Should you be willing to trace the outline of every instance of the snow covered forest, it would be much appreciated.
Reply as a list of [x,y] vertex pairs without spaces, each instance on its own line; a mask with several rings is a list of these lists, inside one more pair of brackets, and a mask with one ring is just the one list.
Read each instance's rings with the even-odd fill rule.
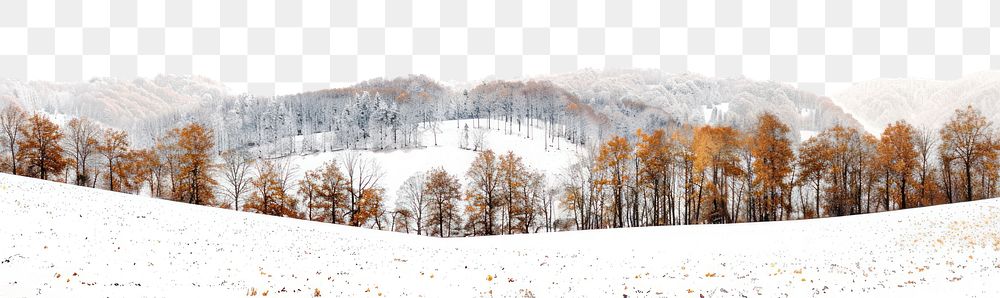
[[547,136],[581,144],[600,140],[614,134],[626,135],[640,128],[647,130],[684,124],[726,124],[746,129],[758,114],[765,111],[776,115],[792,127],[793,137],[802,131],[815,132],[839,124],[856,127],[858,123],[828,99],[778,83],[704,77],[692,74],[671,74],[639,70],[599,71],[586,70],[567,74],[520,81],[488,81],[466,86],[447,86],[422,76],[370,80],[351,86],[292,95],[260,97],[243,94],[229,96],[218,83],[198,78],[171,76],[125,81],[113,79],[95,79],[87,83],[63,84],[6,80],[0,83],[0,102],[11,102],[61,118],[85,117],[128,132],[134,145],[149,146],[165,131],[180,122],[199,122],[215,131],[215,142],[220,150],[259,147],[261,154],[286,154],[293,150],[287,141],[292,137],[328,131],[330,139],[319,142],[330,148],[398,149],[418,146],[415,135],[417,124],[456,119],[492,119],[496,122],[483,122],[484,127],[505,126],[509,130],[523,130],[529,126],[544,127]]
[[[7,82],[0,114],[2,172],[197,204],[293,218],[444,237],[649,226],[770,221],[862,214],[986,198],[997,194],[1000,145],[992,122],[971,106],[955,110],[948,122],[936,129],[916,128],[904,121],[892,123],[878,137],[860,129],[860,124],[827,99],[780,84],[641,71],[581,72],[523,81],[487,81],[464,88],[446,86],[422,76],[371,80],[348,87],[275,97],[231,96],[199,79],[163,76],[149,81],[96,80],[82,85]],[[437,163],[419,169],[405,165],[416,161],[382,163],[385,153],[447,155]],[[142,107],[159,104],[174,108],[144,114]],[[500,151],[497,141],[517,143]],[[114,107],[114,113],[101,112],[100,106]]]
[[907,119],[916,127],[931,128],[942,126],[948,119],[949,114],[940,112],[963,108],[970,105],[981,111],[993,122],[1000,121],[1000,106],[996,103],[1000,95],[1000,72],[988,71],[967,75],[957,80],[945,81],[913,79],[881,79],[859,83],[836,95],[836,103],[859,119],[866,129],[874,133],[880,131],[887,125],[899,119]]

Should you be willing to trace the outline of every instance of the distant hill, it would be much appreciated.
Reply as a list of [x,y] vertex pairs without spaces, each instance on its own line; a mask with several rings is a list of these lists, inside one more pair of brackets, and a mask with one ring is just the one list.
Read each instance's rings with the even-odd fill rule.
[[227,96],[227,89],[220,83],[206,78],[193,76],[161,75],[151,79],[139,78],[132,80],[126,80],[111,78],[99,78],[77,83],[62,83],[35,81],[28,82],[6,79],[0,80],[0,102],[9,101],[17,102],[31,110],[40,110],[53,114],[65,114],[75,116],[86,116],[112,126],[125,127],[139,121],[156,117],[175,112],[196,109],[205,104],[214,104],[215,100]]
[[834,101],[856,117],[869,132],[878,133],[888,124],[897,120],[905,120],[918,127],[938,129],[951,117],[955,109],[971,105],[979,110],[995,123],[1000,122],[1000,72],[982,72],[951,81],[908,79],[882,79],[856,84],[834,97]]
[[692,74],[670,74],[652,70],[622,70],[602,71],[587,70],[540,78],[550,80],[596,106],[607,101],[617,101],[665,114],[686,123],[730,124],[739,127],[747,127],[761,112],[771,112],[793,127],[793,132],[804,131],[817,131],[839,124],[860,127],[860,123],[837,106],[828,98],[797,89],[787,84],[771,81],[758,81],[742,78],[715,78]]
[[837,124],[860,127],[860,123],[827,98],[774,81],[755,81],[743,78],[714,78],[691,74],[671,74],[653,70],[618,70],[606,71],[582,70],[570,73],[510,81],[486,81],[473,84],[444,85],[425,76],[415,75],[392,79],[375,78],[346,87],[296,94],[262,97],[231,93],[222,84],[202,77],[163,75],[150,79],[123,80],[110,78],[101,78],[79,83],[0,81],[0,101],[10,101],[63,118],[86,116],[111,126],[129,130],[136,142],[149,142],[159,133],[179,122],[196,121],[207,123],[216,130],[219,143],[225,146],[238,146],[273,141],[283,137],[337,130],[343,138],[367,139],[366,131],[360,136],[344,135],[356,132],[371,121],[381,121],[397,130],[402,126],[429,121],[488,117],[521,123],[530,118],[552,121],[566,128],[561,136],[581,142],[589,138],[600,138],[611,134],[630,135],[638,128],[646,129],[675,126],[681,124],[726,124],[748,129],[760,113],[771,112],[791,126],[793,135],[807,136]]

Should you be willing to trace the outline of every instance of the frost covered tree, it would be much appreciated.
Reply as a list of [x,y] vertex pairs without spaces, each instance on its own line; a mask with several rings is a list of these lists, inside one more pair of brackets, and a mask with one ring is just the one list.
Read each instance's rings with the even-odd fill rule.
[[464,149],[469,149],[470,147],[470,140],[469,142],[470,135],[468,123],[466,123],[462,129],[460,133],[459,142],[459,148]]
[[307,135],[303,136],[301,145],[303,153],[313,153],[320,150],[320,144],[318,140],[319,135]]

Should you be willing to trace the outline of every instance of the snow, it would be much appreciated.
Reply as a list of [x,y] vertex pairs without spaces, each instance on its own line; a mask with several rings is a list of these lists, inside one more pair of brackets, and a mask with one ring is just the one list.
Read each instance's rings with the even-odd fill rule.
[[800,110],[800,116],[804,118],[807,118],[814,117],[816,113],[816,111],[815,109],[803,108],[801,109]]
[[955,110],[971,105],[982,112],[984,116],[995,123],[1000,121],[1000,105],[996,104],[1000,96],[1000,73],[994,70],[967,75],[959,79],[946,81],[915,79],[881,79],[858,83],[839,93],[833,98],[834,102],[856,118],[868,132],[879,135],[887,124],[903,119],[918,128],[936,130],[943,126],[954,114]]
[[[458,147],[464,125],[469,124],[470,143],[475,129],[474,120],[451,120],[438,123],[440,131],[437,136],[437,146],[434,145],[434,135],[429,131],[423,132],[421,136],[425,147],[413,149],[405,149],[386,151],[346,150],[289,156],[289,161],[298,169],[296,180],[307,171],[321,167],[325,162],[335,160],[342,161],[346,155],[353,151],[357,151],[363,157],[373,159],[380,164],[385,174],[380,184],[386,189],[386,206],[393,206],[397,192],[407,178],[417,173],[442,166],[447,172],[460,178],[464,186],[468,182],[465,176],[468,169],[478,152]],[[486,130],[486,119],[482,119],[480,123],[485,132],[486,148],[492,150],[497,154],[504,154],[511,150],[523,159],[524,164],[546,174],[549,183],[558,183],[558,175],[576,160],[576,147],[565,140],[559,140],[561,147],[550,141],[547,151],[544,136],[544,129],[532,127],[532,138],[526,138],[527,126],[520,134],[515,124],[512,134],[505,134],[494,119],[493,130]]]
[[202,77],[177,75],[159,75],[153,78],[120,79],[112,78],[95,78],[85,82],[72,82],[22,81],[11,79],[0,79],[0,106],[9,101],[20,104],[30,111],[44,111],[51,114],[62,114],[68,117],[84,116],[115,127],[126,128],[140,120],[148,120],[175,112],[189,111],[200,107],[206,103],[213,103],[231,92],[221,83]]
[[244,296],[252,289],[270,296],[307,296],[317,288],[324,297],[362,296],[375,297],[423,296],[428,297],[513,296],[642,296],[711,297],[726,296],[795,297],[812,296],[997,297],[1000,287],[995,282],[1000,276],[1000,199],[839,218],[763,223],[639,228],[488,237],[442,239],[281,218],[167,201],[0,174],[0,255],[0,296],[156,296],[185,297]]
[[798,141],[803,142],[818,135],[820,133],[819,132],[811,130],[800,130],[799,133],[800,139]]
[[[644,111],[654,115],[667,116],[683,122],[739,125],[748,123],[762,112],[771,112],[794,130],[822,130],[838,124],[861,128],[860,124],[849,115],[845,113],[828,98],[795,88],[787,83],[772,81],[756,81],[743,78],[727,78],[707,77],[693,73],[672,74],[653,69],[585,70],[547,76],[539,78],[550,81],[574,94],[597,110],[622,99],[640,103],[649,108]],[[804,108],[817,109],[817,117],[803,117],[799,112]]]
[[713,106],[719,111],[719,113],[724,115],[725,114],[729,112],[730,107],[730,103],[726,102],[727,103],[721,103]]
[[730,103],[726,103],[712,104],[711,106],[701,105],[701,109],[704,119],[704,123],[709,124],[717,123],[723,121],[725,116],[729,113],[730,107]]

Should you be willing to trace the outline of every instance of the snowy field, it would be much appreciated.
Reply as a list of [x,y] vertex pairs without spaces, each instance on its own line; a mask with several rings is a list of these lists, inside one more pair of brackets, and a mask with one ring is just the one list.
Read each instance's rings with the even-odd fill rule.
[[1000,289],[1000,202],[996,199],[886,213],[839,218],[771,223],[643,228],[472,238],[440,239],[265,216],[154,199],[0,174],[0,293],[0,297],[43,296],[213,297],[226,296],[311,296],[317,291],[324,297],[361,296],[365,297],[588,296],[606,297],[641,296],[692,297],[922,296],[927,297],[998,297]]
[[[440,167],[459,178],[464,188],[468,183],[466,173],[478,152],[459,147],[463,126],[469,125],[470,143],[475,130],[474,119],[441,121],[435,147],[434,135],[425,127],[421,135],[423,147],[407,149],[379,151],[357,150],[344,150],[333,152],[322,152],[304,155],[295,155],[287,157],[293,165],[296,182],[307,171],[319,168],[327,161],[335,160],[342,161],[349,152],[356,151],[364,157],[375,160],[385,173],[379,184],[386,189],[386,206],[394,206],[398,190],[410,175]],[[515,125],[511,134],[505,133],[494,120],[492,129],[486,129],[486,118],[480,121],[485,142],[484,147],[492,150],[498,155],[512,151],[523,160],[524,164],[535,170],[545,173],[548,183],[559,183],[559,175],[576,160],[577,146],[569,143],[565,140],[558,140],[558,144],[544,141],[544,129],[532,127],[531,138],[528,137],[526,125],[520,133]],[[300,137],[296,142],[302,142]]]

